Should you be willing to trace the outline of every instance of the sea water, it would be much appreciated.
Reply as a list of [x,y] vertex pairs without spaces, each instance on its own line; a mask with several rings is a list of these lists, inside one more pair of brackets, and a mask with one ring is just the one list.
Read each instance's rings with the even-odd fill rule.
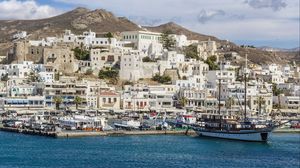
[[285,167],[292,168],[300,168],[300,134],[273,134],[269,142],[265,143],[245,142],[198,137],[161,135],[157,136],[122,136],[100,137],[90,137],[57,139],[38,136],[33,136],[14,133],[0,132],[0,167],[7,168],[22,167],[66,167],[70,168],[83,167],[127,168],[138,167],[148,168],[152,167],[159,168],[166,168],[170,167],[174,168],[221,167],[251,167],[256,168],[260,167],[281,168]]

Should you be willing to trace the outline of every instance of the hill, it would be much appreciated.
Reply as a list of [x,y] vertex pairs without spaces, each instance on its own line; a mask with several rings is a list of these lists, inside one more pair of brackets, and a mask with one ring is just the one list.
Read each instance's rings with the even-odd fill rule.
[[[76,8],[76,9],[54,17],[36,20],[0,20],[0,55],[5,55],[8,50],[12,45],[12,35],[19,31],[26,31],[30,34],[29,39],[40,39],[49,36],[61,36],[65,29],[69,29],[76,33],[81,34],[83,31],[92,30],[97,33],[104,32],[112,32],[116,33],[131,30],[141,30],[140,26],[123,17],[116,17],[114,14],[103,9],[90,10],[85,8]],[[248,52],[248,58],[255,63],[264,63],[275,62],[282,63],[294,60],[298,60],[299,56],[297,52],[292,54],[288,51],[288,57],[286,56],[286,52],[282,52],[275,54],[274,53],[255,48],[244,48],[225,40],[218,39],[217,37],[200,34],[189,30],[175,23],[171,22],[154,27],[142,27],[151,31],[162,32],[166,30],[172,30],[173,33],[186,35],[190,39],[203,41],[209,39],[217,41],[220,48],[222,47],[224,51],[237,51],[242,57]]]

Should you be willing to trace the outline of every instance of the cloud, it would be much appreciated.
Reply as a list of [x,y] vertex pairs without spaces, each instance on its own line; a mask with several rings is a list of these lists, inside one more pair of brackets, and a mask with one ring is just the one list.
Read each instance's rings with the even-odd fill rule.
[[5,1],[0,1],[0,19],[37,19],[50,17],[62,13],[62,11],[54,8],[48,5],[40,5],[34,0],[27,0],[23,1],[19,0],[3,0]]
[[257,9],[266,8],[270,8],[274,11],[278,11],[281,10],[281,9],[286,7],[288,5],[282,0],[247,0],[244,2],[253,8]]
[[198,15],[197,18],[200,23],[204,24],[210,20],[214,19],[215,18],[220,16],[224,16],[226,14],[223,10],[207,11],[203,9],[202,9]]
[[147,26],[152,26],[160,24],[163,22],[162,19],[156,19],[140,16],[129,16],[128,19],[140,25]]

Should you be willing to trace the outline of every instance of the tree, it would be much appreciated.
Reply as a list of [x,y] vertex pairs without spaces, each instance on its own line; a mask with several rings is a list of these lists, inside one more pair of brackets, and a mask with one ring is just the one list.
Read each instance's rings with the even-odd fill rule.
[[148,56],[145,57],[141,60],[144,62],[156,62],[153,60]]
[[56,110],[59,110],[60,105],[63,101],[63,99],[59,96],[55,96],[53,99],[54,104],[55,102]]
[[78,109],[78,105],[82,103],[83,99],[81,97],[77,96],[75,97],[73,102],[75,103],[76,107],[76,109]]
[[112,33],[110,32],[109,32],[103,36],[107,37],[105,38],[113,38],[114,37]]
[[105,38],[108,38],[109,43],[111,43],[111,38],[113,38],[114,37],[112,33],[110,32],[109,32],[103,36],[107,37]]
[[170,76],[165,75],[161,76],[158,74],[154,74],[156,75],[151,78],[153,79],[151,80],[156,81],[163,84],[167,84],[168,83],[172,81],[170,80],[172,80]]
[[1,77],[1,81],[8,81],[9,80],[8,75],[9,74],[5,74],[5,75]]
[[277,88],[277,84],[273,83],[272,85],[272,89],[273,95],[277,96],[278,100],[278,109],[282,108],[281,107],[280,94],[284,93],[283,92],[281,89]]
[[259,110],[259,114],[261,114],[262,104],[266,103],[265,102],[265,99],[261,96],[260,95],[257,99],[258,106]]
[[185,97],[181,97],[179,100],[179,104],[183,107],[185,107],[187,103],[188,99]]
[[111,83],[116,84],[118,82],[118,78],[119,74],[118,70],[110,68],[105,68],[107,69],[103,69],[99,71],[98,76],[101,79],[106,79],[110,81]]
[[92,69],[88,69],[85,73],[85,75],[92,75],[93,74],[93,70]]
[[186,56],[186,58],[191,58],[199,60],[199,54],[198,56],[197,46],[193,45],[190,45],[184,48],[184,53]]
[[90,55],[89,51],[85,50],[82,42],[80,45],[80,47],[77,47],[71,50],[75,53],[74,54],[75,58],[79,60],[88,60],[90,56]]
[[206,61],[204,62],[209,65],[209,70],[216,70],[220,69],[218,65],[215,63],[217,59],[215,55],[214,56],[208,57]]
[[230,117],[231,115],[231,109],[233,104],[234,106],[234,98],[232,97],[230,97],[225,101],[225,105],[227,110],[230,109]]
[[169,36],[171,35],[169,34],[172,34],[172,31],[171,30],[167,30],[163,32],[161,36],[161,41],[163,45],[163,49],[164,48],[168,50],[173,49],[175,46],[175,42],[173,38]]
[[37,71],[33,70],[31,70],[31,71],[27,77],[27,82],[29,83],[36,82],[40,82],[41,80],[40,76]]

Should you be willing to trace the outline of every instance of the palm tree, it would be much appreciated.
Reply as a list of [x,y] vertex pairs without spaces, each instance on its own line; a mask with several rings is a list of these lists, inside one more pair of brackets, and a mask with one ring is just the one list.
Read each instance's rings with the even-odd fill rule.
[[[227,109],[231,109],[232,108],[232,105],[234,105],[234,98],[232,97],[230,97],[226,100],[225,105]],[[230,111],[230,117],[231,115],[231,110]]]
[[183,107],[185,107],[187,103],[187,101],[188,101],[186,97],[181,97],[179,101],[180,105]]
[[60,105],[63,101],[63,99],[59,96],[55,96],[53,99],[54,104],[55,102],[56,110],[59,110]]
[[76,96],[73,102],[75,103],[76,107],[76,109],[78,109],[78,105],[82,103],[82,98],[78,96]]
[[263,105],[265,103],[265,99],[261,96],[260,95],[257,99],[258,106],[259,110],[259,114],[261,114],[262,103]]
[[273,95],[277,96],[278,100],[278,111],[281,107],[280,95],[284,92],[280,89],[276,87],[278,86],[274,83],[272,85],[272,89]]

